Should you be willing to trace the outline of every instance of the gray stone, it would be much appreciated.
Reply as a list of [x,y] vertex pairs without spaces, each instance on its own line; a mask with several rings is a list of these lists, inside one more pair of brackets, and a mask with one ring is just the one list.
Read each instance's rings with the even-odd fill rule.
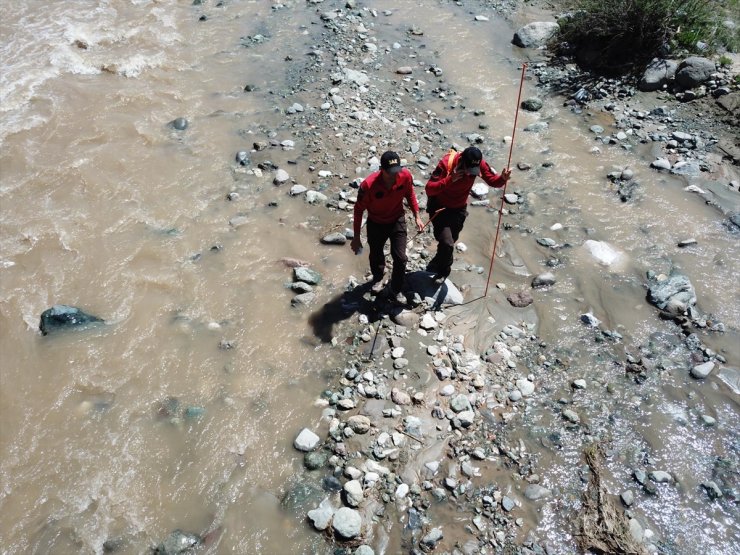
[[524,494],[527,499],[534,500],[542,499],[551,495],[551,490],[542,486],[538,484],[529,484],[525,490]]
[[600,322],[593,314],[589,313],[585,313],[580,316],[580,319],[582,323],[589,327],[598,328]]
[[671,165],[670,161],[664,158],[658,158],[651,163],[650,166],[656,169],[669,170],[671,169]]
[[288,181],[290,178],[289,174],[283,169],[278,169],[273,179],[273,183],[276,185],[279,185]]
[[522,27],[515,32],[512,42],[515,45],[524,48],[534,48],[544,46],[560,29],[558,24],[554,22],[533,22]]
[[621,500],[623,504],[627,507],[629,507],[633,505],[635,499],[634,494],[631,490],[624,490],[620,495]]
[[332,528],[339,537],[343,539],[352,539],[360,535],[362,527],[362,519],[360,513],[353,509],[346,507],[342,507],[334,513],[332,524]]
[[295,282],[291,284],[291,289],[296,292],[301,293],[307,293],[313,291],[313,287],[307,283],[301,282]]
[[711,60],[701,57],[689,57],[679,64],[678,68],[675,75],[675,80],[677,85],[684,89],[690,89],[699,86],[710,78],[711,74],[716,71],[715,63]]
[[507,512],[509,512],[514,509],[516,505],[514,501],[510,498],[507,496],[503,496],[501,503],[502,503],[502,508]]
[[543,106],[542,100],[536,97],[532,97],[524,100],[521,104],[522,109],[533,112],[539,111]]
[[697,300],[695,291],[688,277],[673,271],[670,276],[663,280],[651,280],[648,291],[648,301],[662,310],[666,310],[671,313],[676,314],[680,314],[686,311],[690,307],[696,304]]
[[313,525],[317,530],[322,531],[328,527],[334,513],[334,510],[328,498],[325,498],[316,509],[310,510],[307,514]]
[[663,471],[652,471],[647,475],[650,479],[657,483],[671,483],[674,481],[672,476],[670,473]]
[[539,122],[535,122],[525,127],[524,131],[537,133],[545,130],[549,128],[549,123],[541,121]]
[[170,122],[171,127],[175,129],[175,130],[179,130],[181,131],[187,129],[188,125],[189,125],[188,120],[182,117],[179,117],[174,120]]
[[304,267],[295,267],[294,270],[294,281],[301,281],[307,283],[311,285],[318,285],[321,281],[321,275],[317,272],[308,268]]
[[513,402],[517,402],[521,400],[522,398],[522,394],[520,390],[516,389],[513,389],[509,394],[509,400]]
[[420,544],[422,548],[427,550],[431,550],[435,549],[437,545],[443,538],[443,533],[441,528],[434,528],[420,540]]
[[740,371],[735,368],[727,366],[723,366],[718,372],[718,376],[736,395],[740,395]]
[[302,194],[306,192],[307,190],[308,189],[304,186],[299,184],[295,184],[297,185],[292,186],[289,192],[290,196],[297,196]]
[[326,235],[321,238],[321,243],[325,244],[336,245],[344,245],[347,240],[346,236],[342,233],[338,232],[334,232]]
[[155,555],[176,555],[189,552],[201,542],[200,536],[177,529],[172,532],[165,540],[154,549]]
[[369,83],[369,76],[361,71],[351,69],[347,68],[343,68],[344,78],[348,81],[358,86],[362,86]]
[[396,73],[400,75],[409,75],[413,73],[413,68],[409,66],[401,66],[396,69]]
[[462,304],[464,301],[463,295],[457,287],[447,278],[441,285],[434,281],[432,274],[424,271],[415,271],[407,274],[406,279],[407,285],[410,290],[419,294],[422,299],[431,299],[435,306],[456,305]]
[[568,409],[567,409],[562,412],[564,418],[570,422],[575,424],[580,423],[580,418],[578,414],[572,410]]
[[712,361],[708,361],[706,362],[692,367],[690,372],[692,377],[699,379],[703,379],[709,376],[716,364]]
[[39,328],[43,336],[53,332],[68,329],[83,329],[94,325],[103,323],[103,320],[93,315],[87,313],[76,307],[64,305],[55,305],[41,313]]
[[472,409],[467,411],[463,411],[457,414],[456,418],[460,423],[460,427],[466,428],[473,424],[475,419],[475,413]]
[[519,200],[519,196],[517,194],[513,193],[508,193],[504,195],[504,200],[509,204],[513,204],[511,205],[517,204]]
[[319,445],[320,439],[318,435],[305,427],[294,440],[294,446],[297,450],[305,452],[312,451]]
[[325,466],[328,459],[329,455],[326,451],[314,451],[308,452],[304,455],[304,465],[306,469],[311,470],[316,470],[321,468]]
[[459,413],[463,411],[468,411],[472,408],[468,399],[465,395],[458,395],[450,400],[450,407],[454,412]]
[[395,404],[403,406],[411,404],[411,397],[406,393],[394,387],[391,392],[391,399]]
[[370,430],[371,426],[371,420],[367,416],[361,415],[354,415],[348,419],[347,423],[354,432],[358,434],[365,434]]
[[554,275],[550,272],[545,272],[535,277],[532,281],[532,288],[540,288],[554,285],[556,283],[556,279]]
[[511,305],[515,307],[520,308],[526,307],[533,303],[533,298],[531,292],[524,290],[526,291],[511,292],[507,297],[507,299]]
[[593,125],[590,127],[590,131],[598,135],[603,133],[604,132],[604,128],[602,126],[598,125]]
[[355,550],[354,555],[375,555],[375,553],[373,549],[369,546],[365,545],[361,545]]
[[317,191],[310,190],[306,192],[305,201],[309,204],[315,205],[326,202],[329,198],[325,195]]
[[489,187],[484,183],[476,182],[473,186],[471,190],[471,194],[476,198],[480,199],[484,198],[488,195],[489,191]]
[[673,60],[653,59],[647,67],[638,85],[639,90],[648,92],[659,90],[673,78],[678,67],[678,63]]
[[526,379],[520,379],[516,381],[516,386],[525,398],[534,392],[535,388],[534,384],[530,381]]
[[710,499],[718,499],[723,497],[723,493],[721,489],[716,482],[712,481],[707,481],[709,482],[702,483],[701,486],[707,493]]
[[295,307],[305,306],[309,305],[314,302],[316,298],[316,294],[312,292],[306,292],[294,296],[291,300],[291,305]]
[[346,504],[351,507],[358,507],[364,498],[364,494],[362,486],[359,480],[350,480],[345,483],[343,488]]
[[692,176],[698,176],[701,172],[701,166],[698,162],[694,161],[678,161],[671,169],[671,173],[675,175]]

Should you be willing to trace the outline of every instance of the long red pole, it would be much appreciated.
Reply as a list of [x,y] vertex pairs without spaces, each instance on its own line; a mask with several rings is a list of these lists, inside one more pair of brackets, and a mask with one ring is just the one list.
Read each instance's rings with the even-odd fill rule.
[[[500,206],[496,231],[490,263],[488,276],[485,291],[483,297],[486,297],[488,290],[493,268],[503,211],[505,193],[508,180],[504,185],[501,197],[501,202]],[[511,166],[511,162],[519,110],[523,85],[527,64],[523,62],[519,90],[517,100],[514,123],[512,134],[512,139],[506,168],[509,169]]]

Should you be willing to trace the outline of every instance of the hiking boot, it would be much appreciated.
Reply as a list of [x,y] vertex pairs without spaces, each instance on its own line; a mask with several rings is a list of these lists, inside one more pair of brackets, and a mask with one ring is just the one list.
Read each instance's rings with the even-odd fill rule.
[[392,293],[392,301],[396,304],[404,306],[408,304],[408,301],[406,296],[403,292],[399,292],[397,293]]
[[377,295],[381,293],[385,287],[385,285],[382,280],[377,280],[379,281],[374,282],[370,290],[372,294]]

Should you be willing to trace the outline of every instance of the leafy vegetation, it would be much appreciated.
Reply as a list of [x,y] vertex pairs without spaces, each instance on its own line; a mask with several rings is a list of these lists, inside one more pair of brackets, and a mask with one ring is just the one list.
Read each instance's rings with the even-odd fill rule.
[[561,20],[560,47],[573,50],[581,63],[606,73],[622,73],[643,65],[655,56],[665,55],[676,49],[704,55],[723,49],[733,52],[740,50],[740,25],[729,26],[725,24],[725,19],[736,20],[740,14],[740,0],[566,0],[568,7],[573,10]]

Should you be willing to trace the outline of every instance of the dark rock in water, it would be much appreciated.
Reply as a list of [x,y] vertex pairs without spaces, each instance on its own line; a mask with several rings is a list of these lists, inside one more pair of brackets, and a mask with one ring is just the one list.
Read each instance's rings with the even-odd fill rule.
[[618,187],[618,193],[621,201],[626,202],[632,199],[635,193],[639,186],[637,182],[630,180],[631,181],[621,182]]
[[329,475],[324,477],[322,484],[323,489],[330,492],[337,492],[342,490],[342,484],[335,476]]
[[189,124],[188,120],[182,117],[179,117],[169,123],[170,126],[176,130],[177,130],[181,131],[186,129],[187,128]]
[[71,328],[83,328],[100,323],[104,322],[102,319],[84,312],[78,308],[65,305],[55,305],[41,314],[39,328],[44,336],[51,332]]
[[293,485],[285,494],[281,500],[281,506],[288,511],[303,515],[309,510],[317,506],[325,496],[324,492],[319,487],[312,483],[306,482],[298,482]]
[[165,540],[154,549],[155,555],[175,555],[190,552],[192,548],[196,547],[201,541],[198,535],[187,533],[177,529],[170,534]]
[[239,165],[244,166],[248,165],[249,163],[248,153],[245,151],[240,151],[236,153],[235,160]]
[[655,306],[672,314],[679,314],[684,312],[691,306],[695,305],[697,301],[696,293],[688,277],[678,273],[672,272],[670,276],[663,280],[653,279],[649,285],[648,296],[648,301]]
[[535,112],[540,110],[543,106],[542,100],[536,97],[531,97],[521,102],[522,109],[529,111]]
[[321,468],[325,466],[328,459],[330,455],[325,451],[315,451],[304,454],[304,466],[309,470],[316,470]]
[[556,283],[556,279],[553,273],[547,272],[539,275],[535,277],[532,281],[532,288],[539,288],[551,286]]

